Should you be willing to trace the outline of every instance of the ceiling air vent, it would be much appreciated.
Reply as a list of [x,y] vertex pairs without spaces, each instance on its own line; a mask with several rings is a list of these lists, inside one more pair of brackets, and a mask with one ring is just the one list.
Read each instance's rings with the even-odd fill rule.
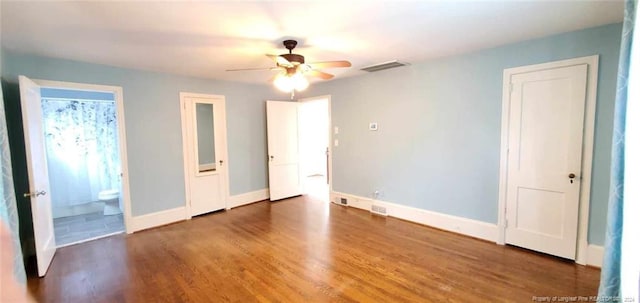
[[361,70],[369,72],[373,72],[404,66],[409,65],[408,63],[404,63],[397,60],[393,60],[393,61],[384,62],[382,63],[369,66],[362,68],[361,69]]

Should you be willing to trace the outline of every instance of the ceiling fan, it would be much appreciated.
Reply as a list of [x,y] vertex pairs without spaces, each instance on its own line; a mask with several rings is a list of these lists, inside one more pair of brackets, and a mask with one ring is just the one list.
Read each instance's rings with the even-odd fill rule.
[[316,62],[312,63],[306,63],[303,55],[291,53],[297,45],[297,40],[284,40],[283,44],[289,53],[278,55],[267,54],[268,57],[275,61],[276,67],[261,68],[230,69],[226,71],[246,71],[269,70],[275,70],[280,72],[271,79],[275,86],[286,92],[301,91],[307,88],[309,84],[305,76],[316,77],[325,80],[332,79],[334,75],[317,70],[324,68],[336,68],[351,67],[351,63],[345,60]]

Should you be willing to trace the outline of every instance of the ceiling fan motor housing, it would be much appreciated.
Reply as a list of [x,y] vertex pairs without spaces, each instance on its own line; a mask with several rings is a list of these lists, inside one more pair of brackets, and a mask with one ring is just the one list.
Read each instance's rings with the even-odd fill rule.
[[284,58],[295,65],[305,64],[304,57],[304,56],[297,54],[293,54],[292,51],[297,45],[297,41],[295,40],[286,40],[282,42],[284,43],[283,44],[288,51],[289,49],[289,54],[281,54],[280,56]]
[[286,58],[289,62],[296,64],[295,63],[299,64],[303,64],[305,63],[304,56],[297,54],[293,54],[289,53],[291,54],[283,54],[279,56]]

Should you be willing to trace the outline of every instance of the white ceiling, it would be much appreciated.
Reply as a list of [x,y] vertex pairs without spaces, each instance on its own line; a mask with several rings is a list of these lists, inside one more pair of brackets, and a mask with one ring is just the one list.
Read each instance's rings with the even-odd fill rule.
[[2,1],[2,46],[10,50],[40,55],[123,67],[226,80],[265,83],[273,71],[224,72],[232,68],[269,67],[274,64],[263,54],[278,54],[286,52],[280,43],[286,38],[296,38],[299,42],[298,52],[306,57],[307,62],[345,59],[354,63],[350,69],[328,69],[324,71],[336,74],[337,78],[362,74],[361,67],[396,59],[411,63],[569,31],[623,21],[623,1],[362,1],[327,1],[267,2],[242,2],[222,1],[200,2],[151,2],[147,1],[105,2],[22,2]]

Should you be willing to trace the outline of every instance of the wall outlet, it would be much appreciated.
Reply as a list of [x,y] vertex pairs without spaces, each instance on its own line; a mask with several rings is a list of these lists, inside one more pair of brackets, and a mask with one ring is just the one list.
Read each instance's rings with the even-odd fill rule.
[[375,190],[373,193],[373,198],[376,199],[377,199],[383,196],[383,192],[378,190]]
[[348,205],[348,202],[346,198],[340,198],[339,200],[339,204],[344,205]]
[[371,207],[371,211],[372,213],[381,215],[385,216],[387,215],[387,211],[386,207],[377,205],[372,205]]

